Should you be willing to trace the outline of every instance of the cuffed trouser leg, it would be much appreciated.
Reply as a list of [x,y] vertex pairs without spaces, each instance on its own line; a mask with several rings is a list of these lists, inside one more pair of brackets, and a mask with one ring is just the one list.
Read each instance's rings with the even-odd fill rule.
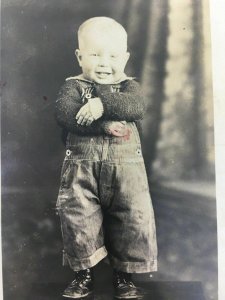
[[65,163],[63,171],[60,190],[57,203],[57,207],[60,217],[63,240],[64,247],[63,254],[63,261],[64,265],[68,265],[75,271],[86,269],[92,267],[108,255],[104,246],[103,231],[102,225],[103,219],[101,207],[97,195],[98,186],[94,177],[95,172],[98,172],[97,164],[89,161],[70,161]]
[[143,162],[129,162],[114,166],[110,165],[107,166],[111,173],[116,175],[113,181],[113,188],[114,194],[109,207],[106,211],[104,226],[105,226],[105,241],[109,254],[109,258],[113,267],[118,270],[130,273],[139,273],[152,272],[157,270],[157,253],[156,234],[154,214],[148,186],[147,177],[143,176],[145,169]]

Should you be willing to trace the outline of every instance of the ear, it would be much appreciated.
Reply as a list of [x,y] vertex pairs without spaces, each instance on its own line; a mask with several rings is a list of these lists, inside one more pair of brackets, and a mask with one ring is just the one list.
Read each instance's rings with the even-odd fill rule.
[[128,52],[126,52],[125,57],[126,63],[127,63],[130,57],[130,53]]
[[75,52],[75,54],[76,56],[80,67],[82,67],[82,57],[80,49],[76,49]]

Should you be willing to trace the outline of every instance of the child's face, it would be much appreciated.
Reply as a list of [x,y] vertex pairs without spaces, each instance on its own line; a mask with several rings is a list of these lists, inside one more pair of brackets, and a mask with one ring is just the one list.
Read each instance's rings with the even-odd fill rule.
[[80,44],[80,49],[76,49],[76,55],[83,72],[83,76],[87,79],[95,82],[101,84],[111,84],[119,81],[124,75],[124,70],[127,62],[129,58],[129,54],[126,50],[126,41],[119,33],[116,37],[106,33],[100,34],[89,32],[84,36],[82,37],[82,41]]

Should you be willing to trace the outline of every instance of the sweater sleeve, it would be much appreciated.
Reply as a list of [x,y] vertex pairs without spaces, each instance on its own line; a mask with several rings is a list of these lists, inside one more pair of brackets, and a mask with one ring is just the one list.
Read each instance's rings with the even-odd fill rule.
[[55,110],[55,116],[57,121],[60,126],[70,132],[75,133],[82,135],[99,135],[104,133],[104,122],[100,119],[94,122],[89,126],[84,126],[77,124],[75,117],[79,110],[84,105],[81,100],[81,93],[79,84],[74,80],[69,80],[62,86],[60,90],[56,101]]
[[132,80],[127,80],[123,82],[120,92],[111,92],[111,85],[101,85],[95,84],[95,88],[97,96],[101,99],[103,106],[104,111],[103,118],[107,120],[117,120],[119,121],[124,120],[129,122],[136,121],[142,119],[144,115],[145,109],[145,103],[144,98],[141,91],[140,85],[136,81]]

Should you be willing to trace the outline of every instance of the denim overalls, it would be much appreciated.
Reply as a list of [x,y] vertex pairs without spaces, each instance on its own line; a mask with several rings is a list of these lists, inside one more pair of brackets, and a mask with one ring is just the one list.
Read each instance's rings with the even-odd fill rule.
[[63,163],[61,175],[61,183],[57,203],[57,208],[60,216],[64,247],[63,254],[64,265],[68,265],[75,271],[92,267],[108,255],[112,267],[123,272],[136,273],[152,272],[157,270],[157,250],[154,214],[151,201],[145,167],[142,155],[139,133],[134,122],[128,122],[130,134],[128,138],[111,136],[106,134],[97,136],[82,136],[69,133],[67,140],[66,155]]

